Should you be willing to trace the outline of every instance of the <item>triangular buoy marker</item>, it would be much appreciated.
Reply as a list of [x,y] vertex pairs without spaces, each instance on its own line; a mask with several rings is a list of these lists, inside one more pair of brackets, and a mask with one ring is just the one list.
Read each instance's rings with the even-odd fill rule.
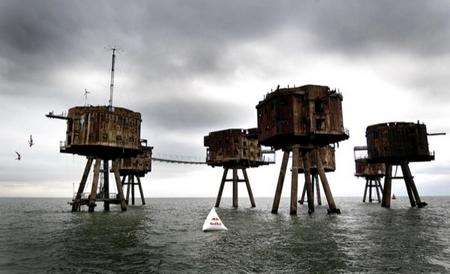
[[203,227],[202,229],[204,232],[209,231],[216,231],[227,230],[227,229],[217,214],[214,207],[213,207],[209,213],[203,225]]

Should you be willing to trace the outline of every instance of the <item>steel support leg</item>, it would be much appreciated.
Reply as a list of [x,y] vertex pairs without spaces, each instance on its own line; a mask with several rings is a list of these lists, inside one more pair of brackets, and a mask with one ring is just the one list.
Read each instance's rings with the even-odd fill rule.
[[292,167],[291,171],[292,175],[291,184],[291,192],[290,211],[290,215],[296,215],[297,213],[298,190],[298,174],[299,164],[298,166],[299,158],[299,146],[295,144],[292,148],[293,153],[292,158]]
[[337,208],[333,197],[331,191],[326,175],[324,170],[322,161],[320,157],[320,155],[318,155],[318,151],[316,150],[317,155],[316,156],[319,174],[322,185],[329,208],[328,211],[329,214],[341,214],[340,209]]
[[286,171],[289,158],[289,151],[284,151],[283,153],[283,157],[281,165],[275,194],[272,209],[271,213],[272,212],[273,214],[277,214],[281,197]]
[[233,191],[233,195],[232,199],[233,207],[236,208],[238,207],[238,178],[237,169],[235,168],[233,168],[233,184],[232,189]]
[[248,191],[249,197],[251,204],[252,207],[256,207],[255,201],[254,198],[251,187],[250,185],[248,176],[245,168],[243,168],[242,171],[246,185]]
[[98,186],[99,176],[100,170],[100,166],[101,160],[97,158],[94,165],[94,171],[92,185],[91,192],[89,198],[89,207],[88,211],[93,213],[96,206],[96,198]]
[[75,212],[80,211],[81,207],[81,196],[84,190],[89,173],[92,165],[93,160],[94,159],[89,157],[88,156],[87,161],[81,180],[79,186],[76,196],[72,203],[72,212]]
[[119,160],[113,160],[113,164],[114,168],[113,167],[115,178],[116,184],[120,201],[121,209],[122,211],[126,211],[127,210],[127,206],[123,192],[123,189],[119,172],[118,168],[119,164]]
[[390,164],[386,164],[385,182],[383,192],[382,202],[381,206],[386,208],[390,208],[391,198],[392,177],[392,165]]
[[223,176],[221,182],[219,189],[219,191],[216,200],[215,207],[219,207],[220,205],[222,195],[226,179],[228,172],[228,168],[224,168]]
[[303,153],[302,154],[304,171],[305,183],[307,191],[308,211],[309,214],[312,214],[314,211],[314,200],[313,185],[311,181],[311,177],[310,173],[311,167],[310,161],[309,152],[305,152]]
[[138,185],[139,189],[142,203],[142,205],[145,205],[145,199],[142,186],[140,178],[137,175],[136,179],[137,177]]

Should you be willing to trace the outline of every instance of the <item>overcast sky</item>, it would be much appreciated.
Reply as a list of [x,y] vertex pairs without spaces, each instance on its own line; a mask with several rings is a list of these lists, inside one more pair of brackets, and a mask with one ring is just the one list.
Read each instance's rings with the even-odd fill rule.
[[[328,177],[335,196],[362,196],[364,181],[354,177],[353,145],[365,145],[365,127],[374,123],[393,121],[424,121],[430,132],[449,131],[450,113],[450,1],[364,1],[360,0],[274,1],[180,1],[10,1],[0,0],[0,171],[0,196],[70,197],[80,179],[85,160],[82,156],[59,154],[59,141],[65,138],[65,121],[47,119],[43,115],[51,110],[62,112],[73,106],[84,104],[83,89],[91,91],[87,101],[94,105],[107,104],[109,93],[110,52],[105,48],[114,44],[123,50],[117,56],[115,104],[143,113],[142,138],[147,138],[157,155],[182,155],[192,157],[204,157],[203,136],[216,129],[256,127],[256,104],[275,86],[317,84],[339,89],[343,94],[344,126],[350,130],[350,139],[341,143],[337,152],[337,171]],[[216,196],[222,171],[218,168],[153,163],[153,172],[144,179],[144,192],[148,197],[189,196]],[[450,151],[449,136],[429,138],[430,150],[436,150],[436,161],[410,165],[421,195],[450,195]],[[255,196],[273,197],[281,159],[278,153],[277,164],[248,171]],[[398,195],[405,195],[404,183],[398,181],[393,184],[393,192]],[[243,204],[249,203],[243,185],[239,187]],[[29,149],[27,142],[30,133],[34,136],[36,145]],[[226,185],[223,196],[231,196],[231,185]],[[291,180],[288,174],[284,194],[288,194]],[[22,153],[23,159],[15,162],[15,151]]]

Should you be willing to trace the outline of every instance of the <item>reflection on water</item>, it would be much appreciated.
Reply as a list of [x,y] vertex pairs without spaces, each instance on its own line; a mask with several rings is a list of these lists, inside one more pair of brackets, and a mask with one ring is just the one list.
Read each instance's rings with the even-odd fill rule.
[[450,223],[450,197],[426,198],[429,206],[422,209],[410,209],[407,198],[396,199],[391,210],[383,209],[377,204],[362,204],[359,198],[345,198],[337,199],[342,212],[340,216],[326,215],[326,207],[319,207],[314,215],[310,216],[306,213],[306,207],[301,207],[299,217],[288,216],[288,200],[283,200],[278,216],[270,213],[271,199],[257,199],[257,209],[246,208],[247,202],[243,199],[242,207],[236,210],[229,207],[232,201],[225,199],[218,212],[229,231],[216,233],[203,233],[200,228],[215,199],[150,199],[145,207],[132,207],[125,213],[114,211],[110,213],[97,212],[93,214],[81,213],[70,213],[65,199],[0,199],[0,271],[15,272],[47,271],[54,272],[86,271],[91,272],[126,271],[130,272],[175,271],[231,272],[280,271],[330,272],[334,271],[351,272],[365,271],[372,272],[396,271],[407,272],[450,272]]

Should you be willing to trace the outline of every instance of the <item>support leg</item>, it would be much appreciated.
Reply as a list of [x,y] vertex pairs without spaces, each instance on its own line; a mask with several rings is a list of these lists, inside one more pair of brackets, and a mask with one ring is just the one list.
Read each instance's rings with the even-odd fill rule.
[[222,195],[226,178],[227,177],[228,169],[229,168],[224,168],[223,176],[221,182],[219,189],[219,191],[216,200],[215,207],[219,207],[220,205]]
[[233,207],[236,208],[238,207],[238,178],[237,169],[235,168],[233,168],[233,187],[232,185],[233,195],[232,199],[233,201]]
[[401,167],[403,175],[405,182],[405,184],[407,192],[411,207],[415,207],[416,206],[416,202],[414,197],[413,194],[412,189],[410,183],[410,179],[408,175],[409,175],[407,170],[405,170],[405,165],[402,164]]
[[302,156],[303,160],[304,171],[305,183],[307,191],[308,212],[311,215],[314,211],[314,200],[313,185],[311,181],[311,177],[310,173],[311,169],[311,165],[310,161],[309,152],[304,152]]
[[374,179],[374,185],[376,190],[377,198],[377,202],[379,203],[381,202],[379,188],[379,179]]
[[94,165],[94,174],[92,184],[91,192],[89,198],[89,207],[88,211],[93,213],[96,205],[95,200],[96,202],[96,199],[98,184],[99,179],[100,167],[101,160],[97,158]]
[[80,211],[81,201],[81,196],[84,190],[89,173],[92,165],[93,159],[94,158],[88,158],[79,186],[76,196],[72,203],[72,212]]
[[405,178],[405,182],[408,181],[414,197],[418,208],[421,208],[427,205],[427,203],[421,201],[419,194],[414,181],[413,177],[409,168],[409,164],[407,163],[401,165],[402,170],[404,178]]
[[275,194],[272,209],[271,213],[272,212],[273,214],[277,214],[281,197],[282,190],[286,172],[288,162],[289,158],[289,151],[284,151],[283,153],[283,157],[282,161],[278,180]]
[[324,170],[322,161],[316,150],[317,155],[316,159],[317,159],[318,170],[323,189],[326,197],[329,208],[328,211],[329,214],[341,214],[340,209],[337,208],[333,197],[331,191],[326,175]]
[[364,192],[363,198],[363,202],[366,202],[366,199],[367,191],[369,183],[369,179],[366,178],[366,182]]
[[386,208],[390,208],[391,198],[391,193],[392,173],[392,165],[390,164],[386,164],[385,182],[384,185],[383,193],[382,202],[381,206]]
[[244,177],[248,192],[250,201],[252,207],[256,207],[254,198],[249,181],[247,173],[245,168],[242,169],[242,170]]
[[301,198],[299,201],[300,204],[303,204],[305,199],[306,191],[306,185],[305,183],[303,189],[302,193]]
[[104,193],[103,193],[105,200],[103,204],[104,208],[104,211],[109,211],[110,209],[110,204],[108,200],[107,199],[109,199],[109,162],[108,160],[104,160],[103,163],[103,167],[104,189]]
[[131,177],[131,188],[132,202],[133,207],[135,204],[135,188],[134,175],[129,176]]
[[130,197],[130,192],[131,188],[130,190],[131,184],[130,177],[129,175],[125,175],[122,179],[122,184],[126,184],[127,188],[126,200],[126,204],[129,205]]
[[292,175],[291,184],[291,192],[290,211],[290,215],[296,215],[297,213],[298,185],[298,174],[299,164],[298,166],[299,158],[299,147],[295,144],[292,148],[293,153],[292,156],[292,167],[291,171]]
[[373,180],[369,179],[369,203],[372,203],[373,199],[372,201],[372,192],[373,184]]
[[383,191],[383,187],[381,183],[381,179],[378,179],[378,184],[382,194]]
[[318,174],[316,173],[312,176],[314,176],[316,185],[317,201],[318,205],[322,205],[321,198],[320,188]]
[[140,191],[140,195],[142,203],[142,205],[145,205],[145,200],[142,186],[140,178],[137,175],[136,179],[137,178],[139,190]]
[[119,160],[113,160],[113,164],[114,168],[113,167],[115,178],[116,184],[120,201],[122,211],[126,211],[127,210],[127,206],[123,192],[123,190],[119,172],[118,168],[119,164]]

